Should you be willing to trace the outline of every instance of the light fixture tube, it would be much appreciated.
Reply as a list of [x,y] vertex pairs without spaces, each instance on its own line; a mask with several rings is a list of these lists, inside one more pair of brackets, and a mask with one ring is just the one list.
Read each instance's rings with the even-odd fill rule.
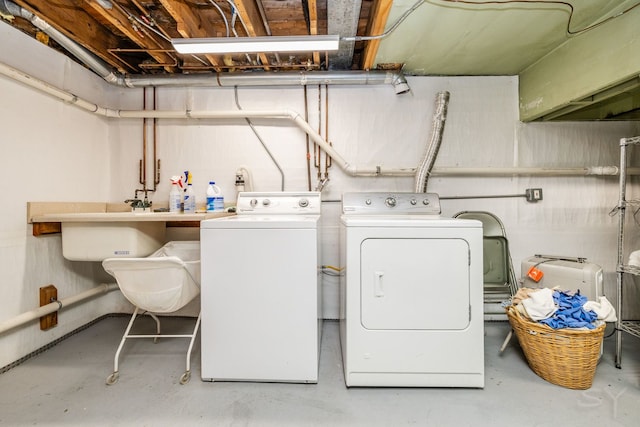
[[339,50],[339,35],[317,35],[315,36],[275,36],[253,37],[225,37],[203,38],[182,38],[170,39],[177,53],[188,54],[209,53],[213,54],[232,53],[250,53],[283,52],[324,51]]

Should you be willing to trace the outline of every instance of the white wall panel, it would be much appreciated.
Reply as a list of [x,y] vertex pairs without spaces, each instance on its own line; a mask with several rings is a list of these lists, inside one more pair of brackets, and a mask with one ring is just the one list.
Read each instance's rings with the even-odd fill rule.
[[[26,206],[28,201],[105,201],[109,193],[111,169],[109,139],[110,125],[108,121],[54,99],[4,77],[0,77],[0,169],[4,178],[5,194],[0,225],[0,286],[3,296],[0,306],[0,321],[4,321],[39,306],[39,287],[52,284],[57,287],[60,300],[91,288],[101,279],[105,279],[104,274],[96,263],[81,263],[65,261],[62,257],[59,234],[33,238],[31,226],[27,224]],[[1,24],[0,29],[0,61],[35,75],[55,85],[89,97],[97,102],[101,101],[103,91],[109,87],[83,68],[8,26]],[[48,331],[40,331],[38,321],[33,322],[0,335],[0,367],[10,363],[105,313],[112,312],[121,302],[115,293],[106,297],[59,312],[59,325]]]

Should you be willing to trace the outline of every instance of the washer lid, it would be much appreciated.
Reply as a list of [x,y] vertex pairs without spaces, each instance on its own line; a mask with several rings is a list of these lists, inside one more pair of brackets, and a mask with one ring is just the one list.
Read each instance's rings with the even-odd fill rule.
[[316,228],[320,218],[320,215],[238,215],[219,218],[214,218],[201,221],[200,226],[201,229],[307,229]]

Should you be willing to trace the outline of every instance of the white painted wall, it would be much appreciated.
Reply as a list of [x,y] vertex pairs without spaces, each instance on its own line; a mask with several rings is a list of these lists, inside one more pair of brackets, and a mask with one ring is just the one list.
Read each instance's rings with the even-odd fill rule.
[[[32,236],[32,228],[27,222],[26,206],[28,201],[103,201],[108,199],[112,164],[109,145],[112,123],[47,96],[0,76],[0,170],[4,178],[5,195],[0,224],[0,287],[2,294],[0,305],[0,321],[4,321],[39,306],[39,288],[53,283],[58,289],[58,298],[63,299],[91,288],[106,278],[98,263],[81,263],[65,261],[62,257],[60,235],[51,235],[37,238]],[[110,88],[98,78],[73,62],[2,23],[0,27],[0,61],[25,71],[56,86],[101,102]],[[100,316],[112,311],[121,299],[115,292],[110,295],[83,305],[69,308],[59,313],[59,326],[43,333],[37,321],[0,335],[0,367],[8,364]]]
[[[618,164],[618,139],[640,133],[639,123],[594,123],[524,124],[517,121],[518,85],[515,77],[410,77],[411,94],[396,96],[390,87],[330,87],[329,92],[329,140],[349,162],[359,166],[416,167],[423,152],[430,133],[435,94],[443,89],[452,93],[438,167],[576,167]],[[0,113],[2,128],[2,171],[8,179],[6,185],[21,188],[12,196],[0,229],[0,269],[6,298],[0,302],[0,321],[37,306],[37,287],[54,282],[62,297],[74,294],[107,279],[99,264],[63,261],[59,236],[33,238],[25,217],[26,202],[38,200],[119,202],[131,197],[138,185],[138,163],[142,156],[142,120],[100,119],[0,77]],[[617,201],[617,179],[594,177],[534,177],[470,178],[432,177],[428,189],[444,197],[523,193],[527,187],[543,187],[544,201],[532,205],[519,198],[442,201],[443,214],[450,215],[462,210],[491,210],[505,222],[513,256],[518,272],[520,260],[536,253],[583,256],[605,268],[607,293],[613,297],[616,250],[616,219],[607,215]],[[253,171],[254,191],[279,191],[281,177],[255,136],[243,121],[181,120],[159,120],[157,136],[162,181],[152,199],[157,206],[168,202],[169,177],[191,169],[198,198],[203,201],[206,183],[212,179],[220,184],[229,200],[235,198],[234,172],[241,164]],[[91,100],[114,108],[141,109],[143,90],[111,88],[92,74],[5,25],[0,25],[0,60],[69,90],[79,91]],[[60,313],[60,325],[49,332],[40,332],[37,323],[0,336],[5,351],[0,354],[0,367],[105,313],[127,310],[128,306],[115,292],[91,303]],[[285,190],[307,189],[305,134],[287,122],[255,120],[256,129],[285,172]],[[236,109],[233,88],[158,88],[158,110],[208,109],[217,110]],[[322,198],[338,201],[344,191],[413,191],[413,178],[351,178],[334,166]],[[238,94],[242,109],[289,109],[305,113],[302,87],[240,88]],[[323,204],[323,263],[338,265],[337,246],[339,203]],[[337,313],[337,279],[325,277],[325,316],[334,319]],[[317,128],[317,88],[308,88],[310,124]]]

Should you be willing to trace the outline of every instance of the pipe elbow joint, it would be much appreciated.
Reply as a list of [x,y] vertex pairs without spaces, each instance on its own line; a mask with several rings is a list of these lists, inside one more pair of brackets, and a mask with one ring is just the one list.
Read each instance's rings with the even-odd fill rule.
[[402,72],[399,71],[394,74],[391,84],[392,84],[397,95],[406,93],[411,91],[406,78]]

